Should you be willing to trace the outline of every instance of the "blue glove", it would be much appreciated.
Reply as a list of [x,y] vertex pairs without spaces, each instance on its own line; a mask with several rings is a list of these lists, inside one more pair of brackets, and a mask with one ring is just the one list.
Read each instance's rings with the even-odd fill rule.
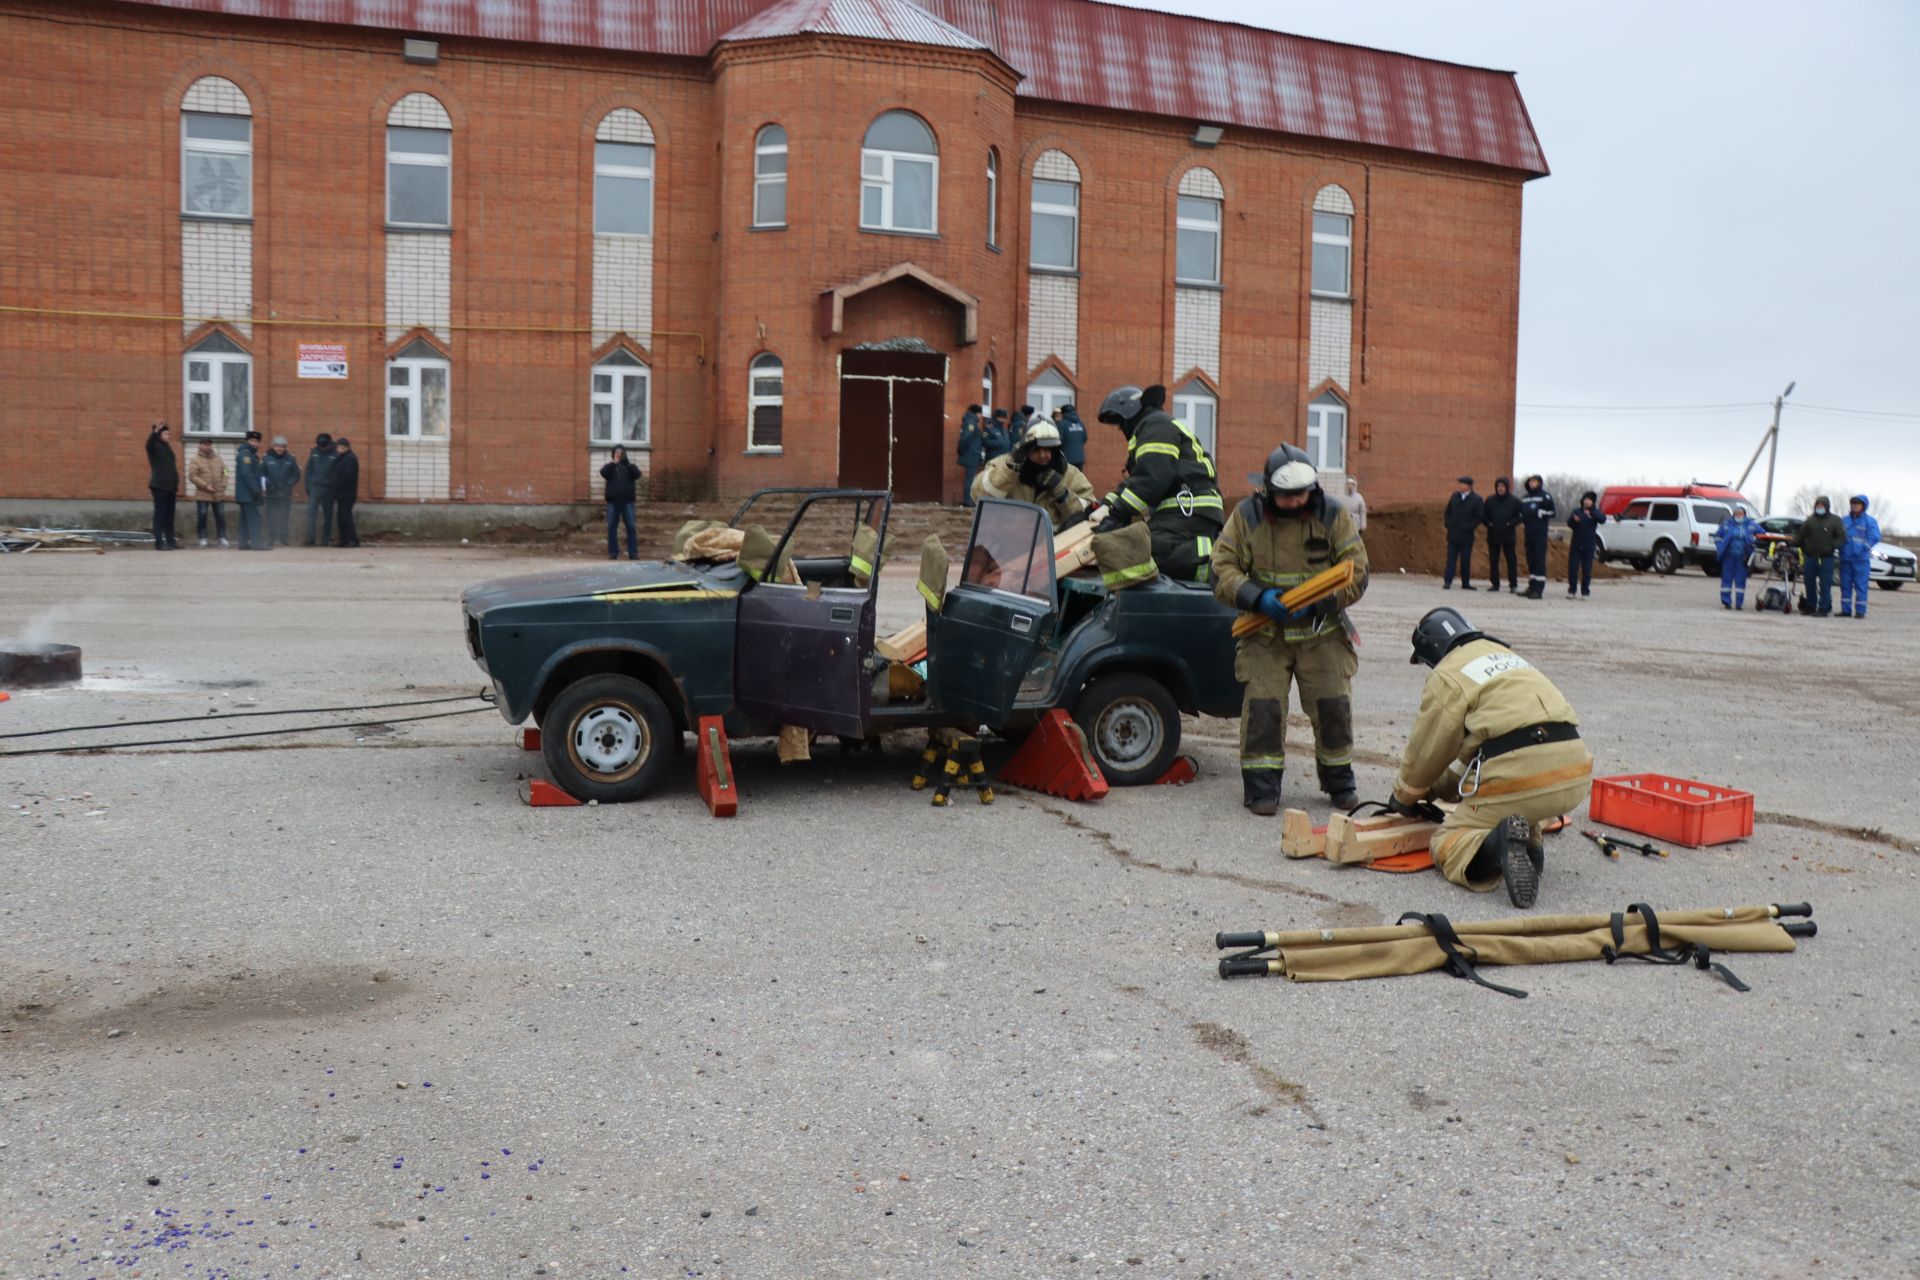
[[1276,588],[1268,588],[1261,593],[1257,603],[1258,611],[1276,623],[1284,623],[1296,616],[1281,602],[1282,592]]

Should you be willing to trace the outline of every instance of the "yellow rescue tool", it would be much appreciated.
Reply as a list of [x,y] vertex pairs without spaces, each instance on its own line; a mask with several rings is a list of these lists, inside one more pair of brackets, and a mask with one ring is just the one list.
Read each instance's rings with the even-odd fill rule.
[[[1289,589],[1281,597],[1281,603],[1290,610],[1297,610],[1313,604],[1350,586],[1355,578],[1355,564],[1350,561],[1342,561]],[[1271,619],[1260,613],[1242,613],[1232,625],[1232,634],[1237,640],[1274,625]]]

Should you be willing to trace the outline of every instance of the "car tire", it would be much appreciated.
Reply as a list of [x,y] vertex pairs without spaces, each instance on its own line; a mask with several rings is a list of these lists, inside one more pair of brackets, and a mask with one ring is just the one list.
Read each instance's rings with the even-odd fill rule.
[[1898,581],[1887,581],[1883,580],[1875,584],[1882,590],[1892,591],[1900,589],[1906,583]]
[[1178,706],[1162,682],[1144,674],[1124,672],[1099,677],[1084,687],[1073,708],[1073,717],[1086,735],[1089,748],[1109,785],[1136,786],[1156,782],[1171,767],[1179,749],[1181,730]]
[[1664,576],[1674,574],[1680,566],[1681,559],[1677,548],[1669,542],[1663,541],[1655,545],[1650,562],[1652,568],[1655,572]]
[[567,686],[551,704],[543,721],[542,751],[554,783],[577,800],[616,803],[640,799],[655,787],[669,764],[678,732],[670,711],[654,690],[637,679],[623,675],[603,674],[582,678]]
[[1697,563],[1703,574],[1711,578],[1719,578],[1721,569],[1717,560],[1702,560]]

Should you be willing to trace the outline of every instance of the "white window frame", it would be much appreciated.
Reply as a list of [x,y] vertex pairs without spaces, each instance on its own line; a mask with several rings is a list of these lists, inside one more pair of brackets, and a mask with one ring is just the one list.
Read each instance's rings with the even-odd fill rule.
[[[1190,195],[1176,195],[1176,231],[1175,258],[1177,283],[1210,286],[1220,286],[1222,275],[1223,201],[1211,197]],[[1177,234],[1182,231],[1198,231],[1212,235],[1213,249],[1210,275],[1204,278],[1179,275],[1179,239]],[[1185,213],[1183,208],[1189,201],[1211,206],[1212,218],[1208,220]]]
[[1188,383],[1173,394],[1174,417],[1189,426],[1210,458],[1216,456],[1219,418],[1219,399],[1210,388],[1196,380]]
[[[388,359],[386,393],[387,416],[383,424],[386,439],[447,443],[451,437],[451,362],[442,356],[403,355]],[[438,369],[445,375],[447,384],[446,417],[445,430],[437,434],[426,434],[424,430],[422,396],[423,370]],[[397,433],[392,430],[392,406],[395,401],[404,401],[407,406],[407,431]],[[404,385],[396,385],[393,380],[394,370],[405,370],[409,374]]]
[[990,147],[987,156],[987,207],[986,242],[989,247],[998,248],[997,225],[998,183],[999,160],[997,149]]
[[[860,229],[867,230],[929,235],[938,235],[939,189],[939,162],[937,137],[930,153],[905,152],[862,146],[861,160]],[[894,208],[895,168],[901,162],[926,164],[931,167],[929,225],[925,227],[902,226],[896,221]],[[866,193],[870,188],[880,192],[880,217],[878,222],[868,222],[866,215]],[[882,117],[899,113],[914,118],[932,135],[932,129],[911,112],[885,112]]]
[[[245,221],[252,218],[252,121],[249,115],[183,110],[181,114],[181,211],[191,217]],[[189,178],[190,158],[194,153],[222,157],[239,157],[244,161],[245,179],[245,207],[238,211],[213,211],[189,207]],[[246,122],[247,140],[241,141],[190,137],[189,129],[191,120],[201,118],[234,119]]]
[[[451,229],[452,195],[451,176],[452,154],[452,130],[429,127],[388,124],[386,136],[387,181],[386,204],[387,224],[391,226],[443,229]],[[447,218],[441,222],[401,222],[393,216],[394,185],[392,179],[395,165],[446,169]],[[447,154],[395,150],[395,134],[401,130],[447,134]]]
[[[1312,213],[1312,245],[1317,246],[1337,246],[1343,250],[1344,264],[1344,280],[1341,290],[1332,291],[1314,287],[1310,289],[1313,296],[1344,299],[1352,297],[1352,267],[1353,215],[1315,209]],[[1340,218],[1345,224],[1345,233],[1322,232],[1318,221],[1323,218]],[[1309,254],[1310,287],[1314,285],[1314,270],[1313,255]]]
[[[775,454],[783,452],[784,438],[784,361],[774,352],[761,352],[750,361],[746,428],[747,436],[747,453]],[[780,408],[782,420],[781,442],[769,445],[757,443],[755,439],[755,422],[757,411],[763,407]],[[780,377],[780,389],[777,393],[763,394],[755,389],[758,379],[775,370]]]
[[[650,447],[651,415],[651,372],[649,367],[622,349],[590,368],[589,440],[592,446],[610,448],[617,445],[633,449]],[[626,436],[623,409],[625,402],[626,382],[635,378],[643,383],[641,428],[638,435]],[[607,408],[608,434],[600,433],[596,421],[597,409]],[[600,387],[601,378],[608,378],[608,388],[603,391]]]
[[[790,146],[786,129],[776,123],[762,126],[756,135],[754,153],[754,173],[752,226],[758,228],[778,228],[788,226],[785,214],[787,208]],[[762,215],[762,193],[776,186],[781,190],[782,216],[777,220],[769,220]],[[763,172],[763,163],[777,156],[779,168],[777,173]],[[768,135],[778,133],[778,142],[769,141]]]
[[[1324,393],[1308,404],[1305,450],[1317,471],[1345,472],[1347,458],[1349,413],[1347,405],[1332,393]],[[1329,440],[1338,440],[1339,454],[1337,460],[1329,461]]]
[[[1070,261],[1065,264],[1040,262],[1034,259],[1039,239],[1030,226],[1029,267],[1041,271],[1069,272],[1078,270],[1078,244],[1080,220],[1080,182],[1073,180],[1035,177],[1030,202],[1030,218],[1036,220],[1041,216],[1067,217],[1072,227]],[[1040,195],[1041,183],[1073,188],[1073,202],[1070,206],[1042,200]]]
[[[594,168],[594,234],[630,237],[652,236],[654,226],[655,148],[653,143],[635,143],[596,138]],[[599,180],[604,177],[644,181],[646,194],[644,199],[645,227],[640,231],[624,231],[604,230],[601,225],[603,207]],[[601,160],[600,149],[606,146],[630,147],[645,150],[645,162],[637,166]]]
[[982,415],[983,425],[990,419],[995,405],[994,400],[996,377],[995,365],[988,361],[983,367],[982,380]]
[[1028,384],[1024,403],[1034,405],[1035,413],[1030,421],[1051,421],[1053,410],[1075,402],[1076,393],[1073,387],[1057,369],[1049,367]]
[[[252,357],[249,353],[190,349],[183,356],[183,436],[242,439],[252,427]],[[228,365],[240,365],[247,369],[245,417],[238,430],[225,429],[226,414],[224,367]],[[193,402],[196,395],[208,396],[208,429],[199,431],[193,427]],[[193,368],[196,363],[207,364],[207,376],[203,379],[193,378]]]

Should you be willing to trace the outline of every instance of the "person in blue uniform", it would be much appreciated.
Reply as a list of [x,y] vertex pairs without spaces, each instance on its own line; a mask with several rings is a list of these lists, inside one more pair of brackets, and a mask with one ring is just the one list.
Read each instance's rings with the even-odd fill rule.
[[1597,494],[1588,490],[1581,495],[1579,509],[1570,514],[1568,521],[1570,532],[1568,572],[1568,598],[1590,599],[1592,572],[1598,545],[1598,531],[1603,519],[1597,508]]
[[1720,596],[1725,609],[1742,609],[1749,570],[1749,559],[1763,527],[1747,515],[1744,506],[1735,504],[1729,517],[1720,524],[1713,536],[1721,575]]
[[1850,499],[1848,516],[1841,518],[1846,537],[1839,554],[1840,616],[1864,619],[1867,615],[1867,595],[1870,584],[1871,548],[1881,540],[1881,530],[1876,518],[1868,513],[1869,500],[1865,494],[1858,494]]

